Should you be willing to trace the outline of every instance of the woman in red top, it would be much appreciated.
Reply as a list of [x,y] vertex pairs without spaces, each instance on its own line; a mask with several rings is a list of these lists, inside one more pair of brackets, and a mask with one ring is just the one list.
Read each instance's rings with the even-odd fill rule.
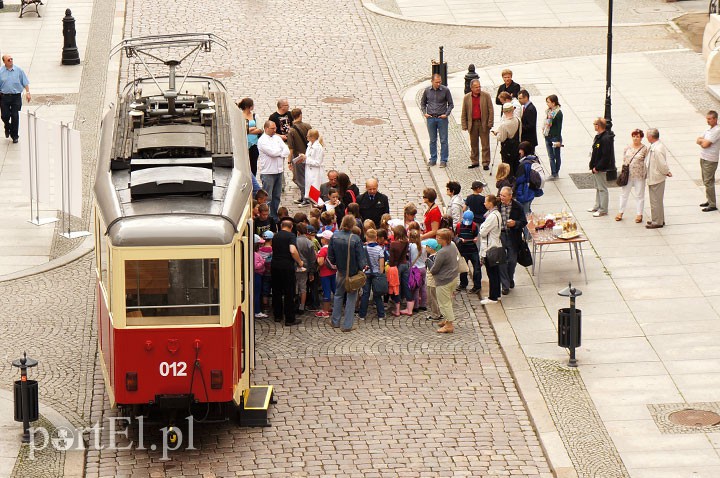
[[432,188],[426,188],[423,192],[423,202],[428,208],[428,209],[424,216],[425,232],[421,237],[422,240],[433,238],[435,238],[441,222],[442,214],[439,206],[435,204],[437,197],[436,191]]

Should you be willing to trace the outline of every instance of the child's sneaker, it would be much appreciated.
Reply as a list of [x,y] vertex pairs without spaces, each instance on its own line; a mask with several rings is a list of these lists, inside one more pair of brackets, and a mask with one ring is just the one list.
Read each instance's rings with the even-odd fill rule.
[[268,316],[268,315],[261,312],[259,312],[254,315],[255,318],[267,318]]
[[321,311],[316,312],[314,315],[319,318],[329,317],[330,315],[329,313],[321,310]]

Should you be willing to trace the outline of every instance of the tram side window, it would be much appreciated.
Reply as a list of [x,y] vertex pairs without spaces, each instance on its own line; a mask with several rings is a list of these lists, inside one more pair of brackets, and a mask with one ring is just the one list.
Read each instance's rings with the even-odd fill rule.
[[207,259],[134,260],[125,261],[126,312],[128,317],[196,317],[219,316],[219,263],[217,258]]
[[107,238],[104,233],[105,229],[104,223],[99,219],[98,228],[97,241],[99,246],[97,250],[97,255],[96,259],[98,268],[100,271],[100,278],[106,290],[109,291],[109,278],[108,273],[109,255]]

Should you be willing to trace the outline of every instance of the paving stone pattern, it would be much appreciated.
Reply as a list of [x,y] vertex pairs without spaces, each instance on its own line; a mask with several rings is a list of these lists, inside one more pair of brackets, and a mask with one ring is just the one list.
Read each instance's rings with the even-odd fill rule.
[[578,474],[578,478],[625,478],[629,475],[604,425],[601,420],[578,372],[556,361],[529,357],[528,362],[547,404],[550,413]]
[[68,239],[58,235],[68,231],[92,231],[91,223],[93,198],[92,190],[95,174],[95,167],[101,119],[108,103],[114,101],[114,98],[103,101],[105,90],[107,71],[107,64],[112,29],[108,27],[112,22],[115,11],[115,2],[111,0],[94,0],[89,36],[93,40],[87,42],[86,51],[80,51],[83,66],[83,70],[73,127],[80,131],[83,163],[82,174],[83,203],[82,210],[82,217],[67,217],[65,224],[61,220],[56,223],[50,255],[52,259],[63,256],[77,247],[83,242],[84,238]]
[[[11,478],[25,478],[29,477],[38,478],[51,478],[62,477],[64,468],[65,458],[65,452],[56,449],[51,445],[41,449],[44,439],[38,432],[37,439],[37,449],[33,451],[33,456],[31,456],[29,445],[23,445],[21,449],[11,476]],[[36,428],[43,428],[48,431],[49,437],[56,437],[57,433],[55,427],[44,417],[40,415],[38,420],[30,425]]]
[[[196,449],[175,453],[169,463],[161,461],[160,451],[88,451],[86,476],[378,476],[506,476],[551,477],[543,453],[478,297],[460,294],[456,303],[459,320],[455,335],[439,337],[430,323],[419,316],[389,319],[379,324],[373,312],[352,333],[342,333],[320,320],[308,317],[302,326],[287,329],[269,321],[258,321],[256,382],[276,385],[279,402],[272,409],[270,429],[241,429],[232,424],[195,426]],[[227,0],[203,4],[186,0],[172,2],[172,10],[164,14],[212,21],[214,32],[228,41],[231,49],[199,57],[200,72],[232,71],[234,75],[222,79],[235,99],[247,95],[254,98],[259,118],[271,114],[277,97],[289,96],[291,106],[302,106],[305,119],[324,134],[330,165],[348,172],[360,185],[367,176],[379,175],[381,190],[389,194],[393,212],[399,213],[408,200],[419,202],[420,190],[433,184],[394,83],[359,1],[336,3],[331,10],[320,0],[297,2],[268,1],[244,9]],[[125,36],[162,33],[171,27],[153,3],[129,1]],[[102,387],[102,376],[96,366],[92,422],[113,416]],[[386,121],[382,126],[355,125],[352,120],[373,117]],[[297,30],[277,27],[291,10]],[[330,104],[320,101],[327,97],[351,97],[352,103]],[[157,429],[147,425],[147,440],[159,440]],[[237,25],[253,25],[251,35]],[[125,65],[125,78],[132,78],[133,72]],[[288,184],[286,198],[295,187]]]

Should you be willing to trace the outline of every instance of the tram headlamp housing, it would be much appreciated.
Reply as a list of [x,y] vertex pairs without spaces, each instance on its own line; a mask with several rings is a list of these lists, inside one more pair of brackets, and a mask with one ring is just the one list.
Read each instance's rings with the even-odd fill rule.
[[211,370],[211,389],[222,389],[223,383],[223,377],[222,370]]
[[126,372],[126,390],[129,391],[137,391],[138,389],[138,376],[137,372]]

